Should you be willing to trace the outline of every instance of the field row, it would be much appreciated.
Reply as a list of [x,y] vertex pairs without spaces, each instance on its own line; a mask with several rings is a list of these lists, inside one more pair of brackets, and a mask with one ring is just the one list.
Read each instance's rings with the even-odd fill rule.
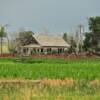
[[37,79],[35,80],[40,79],[46,78],[53,79],[62,79],[66,78],[81,79],[92,80],[96,79],[100,79],[100,59],[90,59],[72,60],[56,59],[44,59],[46,58],[42,59],[43,58],[37,59],[14,59],[10,58],[12,59],[0,59],[0,78],[4,78],[17,79]]

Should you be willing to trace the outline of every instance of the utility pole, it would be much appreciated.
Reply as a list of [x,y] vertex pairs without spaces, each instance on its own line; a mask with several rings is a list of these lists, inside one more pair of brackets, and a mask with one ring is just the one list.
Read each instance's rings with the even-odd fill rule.
[[[8,43],[8,51],[9,49],[9,38],[7,33],[6,32],[6,36]],[[6,28],[10,26],[11,25],[7,24],[2,27]]]
[[79,36],[79,30],[77,28],[75,34],[76,47],[76,51],[77,55],[79,51],[79,45],[80,41]]
[[80,50],[82,52],[83,40],[84,27],[81,23],[79,26],[78,24],[79,34],[79,38],[80,44],[79,42]]

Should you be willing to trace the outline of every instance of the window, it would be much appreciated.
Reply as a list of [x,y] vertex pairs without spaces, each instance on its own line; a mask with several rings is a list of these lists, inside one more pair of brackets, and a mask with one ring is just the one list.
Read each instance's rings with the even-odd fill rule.
[[37,49],[38,54],[39,53],[39,49]]
[[51,52],[51,48],[49,48],[48,47],[47,52]]
[[43,48],[41,48],[41,52],[43,53]]
[[51,48],[47,48],[47,53],[50,54],[51,54]]
[[64,49],[60,48],[58,48],[58,53],[60,53],[64,52]]

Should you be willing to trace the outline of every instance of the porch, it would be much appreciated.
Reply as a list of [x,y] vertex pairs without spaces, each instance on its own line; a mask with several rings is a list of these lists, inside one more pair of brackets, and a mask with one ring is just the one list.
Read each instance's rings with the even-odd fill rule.
[[21,53],[22,55],[26,55],[29,56],[27,55],[40,54],[64,54],[67,50],[67,48],[65,47],[49,46],[43,46],[45,47],[38,45],[29,45],[25,46],[21,46]]

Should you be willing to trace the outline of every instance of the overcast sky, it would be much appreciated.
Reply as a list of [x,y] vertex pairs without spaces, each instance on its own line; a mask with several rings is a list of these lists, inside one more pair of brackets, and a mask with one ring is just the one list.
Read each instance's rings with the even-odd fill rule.
[[23,27],[27,29],[31,30],[35,32],[42,32],[42,31],[47,29],[50,32],[57,33],[61,32],[65,32],[73,30],[78,24],[85,24],[83,25],[87,26],[87,18],[90,16],[95,16],[100,15],[100,0],[0,0],[0,25],[9,24],[10,26],[9,28],[8,26],[8,31],[16,31],[21,27]]

